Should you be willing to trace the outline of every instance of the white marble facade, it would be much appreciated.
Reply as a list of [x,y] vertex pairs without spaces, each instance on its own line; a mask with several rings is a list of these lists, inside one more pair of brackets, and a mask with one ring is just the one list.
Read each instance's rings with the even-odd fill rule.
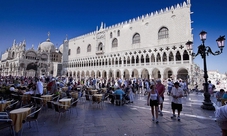
[[79,80],[87,77],[104,78],[108,79],[111,78],[143,78],[147,79],[156,78],[166,79],[171,77],[175,79],[181,78],[186,80],[191,77],[193,61],[186,48],[185,43],[189,40],[193,41],[193,38],[191,24],[191,5],[189,0],[185,2],[137,17],[108,27],[103,22],[101,25],[96,31],[67,40],[67,38],[61,46],[59,50],[63,52],[63,68],[62,75],[71,76]]
[[[57,63],[61,63],[62,55],[55,47],[53,43],[50,41],[49,34],[48,35],[48,39],[40,44],[39,43],[38,50],[35,50],[33,45],[31,49],[26,50],[26,42],[24,41],[20,43],[16,43],[15,39],[12,46],[12,47],[8,49],[3,53],[1,57],[0,68],[0,74],[3,76],[10,76],[8,75],[15,76],[39,76],[43,75],[48,76],[48,75],[52,76],[57,73],[54,70],[54,64]],[[37,65],[37,70],[35,69],[30,69],[35,67],[33,65]]]

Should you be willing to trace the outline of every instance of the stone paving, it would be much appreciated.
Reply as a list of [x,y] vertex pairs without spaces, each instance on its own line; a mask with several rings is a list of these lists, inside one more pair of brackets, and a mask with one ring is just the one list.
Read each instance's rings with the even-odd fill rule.
[[[170,101],[171,97],[166,95],[165,98],[163,113],[165,115],[159,117],[159,123],[157,124],[152,121],[152,115],[151,117],[150,107],[145,105],[147,97],[141,94],[136,94],[134,103],[121,106],[116,106],[106,101],[102,107],[85,100],[83,101],[81,100],[76,107],[73,107],[73,113],[67,113],[61,117],[58,124],[58,113],[55,114],[54,110],[45,108],[41,111],[39,119],[39,132],[33,123],[30,129],[27,124],[24,124],[23,136],[146,136],[144,135],[151,136],[149,135],[156,136],[221,136],[221,130],[215,121],[214,115],[214,111],[204,110],[200,108],[203,100],[203,93],[195,94],[197,93],[193,93],[186,97],[183,98],[183,109],[180,122],[176,120],[171,119],[170,117],[172,114],[171,110]],[[10,135],[9,129],[0,130],[0,136],[6,136]],[[211,98],[215,106],[215,98]]]

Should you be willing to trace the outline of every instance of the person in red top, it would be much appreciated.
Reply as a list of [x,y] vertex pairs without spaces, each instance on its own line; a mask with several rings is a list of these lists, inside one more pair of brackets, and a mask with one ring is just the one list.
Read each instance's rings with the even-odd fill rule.
[[[161,116],[163,116],[162,109],[163,109],[164,95],[165,90],[165,86],[162,84],[160,79],[159,78],[156,82],[156,88],[158,92],[160,98],[159,99],[159,104],[160,106],[159,111]],[[163,100],[160,100],[161,99]]]

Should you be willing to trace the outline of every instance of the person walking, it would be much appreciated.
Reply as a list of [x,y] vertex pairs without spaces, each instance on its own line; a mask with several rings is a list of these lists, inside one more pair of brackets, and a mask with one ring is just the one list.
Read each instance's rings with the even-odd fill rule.
[[153,83],[151,83],[150,87],[151,91],[148,92],[147,103],[147,105],[151,107],[152,119],[154,122],[156,117],[156,123],[158,123],[158,105],[159,101],[158,103],[159,96],[157,90],[155,88],[155,84]]
[[171,89],[172,91],[173,84],[171,80],[172,79],[168,79],[167,84],[168,90],[167,95],[170,95],[171,93]]
[[171,117],[172,119],[176,118],[175,111],[176,109],[178,112],[178,121],[180,121],[180,114],[182,110],[182,102],[183,92],[182,88],[179,87],[179,83],[177,82],[175,82],[171,92],[172,97],[173,97],[171,105],[173,115]]
[[144,83],[144,88],[146,89],[144,93],[144,95],[148,95],[146,94],[150,91],[149,80],[147,79]]
[[165,90],[165,86],[162,84],[160,79],[159,79],[155,82],[157,83],[156,86],[157,91],[160,97],[159,102],[160,107],[159,110],[161,116],[163,116],[162,109],[163,109],[164,95]]

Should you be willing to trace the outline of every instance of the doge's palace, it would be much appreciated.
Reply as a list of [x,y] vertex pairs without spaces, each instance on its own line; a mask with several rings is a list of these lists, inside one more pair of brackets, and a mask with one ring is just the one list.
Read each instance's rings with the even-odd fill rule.
[[70,39],[66,39],[59,49],[62,53],[62,62],[63,66],[62,75],[71,76],[79,80],[87,77],[104,78],[108,79],[118,77],[123,79],[136,78],[155,79],[160,78],[163,80],[168,78],[172,78],[176,79],[180,78],[185,80],[191,77],[191,73],[193,65],[193,61],[188,50],[186,48],[185,43],[189,40],[193,41],[193,38],[191,24],[191,5],[190,0],[185,2],[161,9],[161,10],[152,12],[147,14],[136,17],[124,22],[120,22],[117,24],[111,26],[107,26],[104,22],[93,32]]

